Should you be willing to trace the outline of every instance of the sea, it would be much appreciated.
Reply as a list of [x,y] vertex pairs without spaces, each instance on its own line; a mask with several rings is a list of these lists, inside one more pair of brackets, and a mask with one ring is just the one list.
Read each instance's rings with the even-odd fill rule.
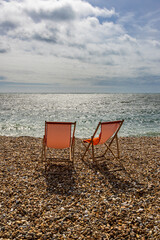
[[112,121],[125,119],[119,133],[120,136],[160,136],[160,94],[62,94],[42,93],[38,94],[10,93],[0,93],[0,136],[24,136],[43,137],[44,131],[45,121],[66,121],[77,122],[76,127],[76,137],[81,138],[91,137],[97,125],[101,121]]

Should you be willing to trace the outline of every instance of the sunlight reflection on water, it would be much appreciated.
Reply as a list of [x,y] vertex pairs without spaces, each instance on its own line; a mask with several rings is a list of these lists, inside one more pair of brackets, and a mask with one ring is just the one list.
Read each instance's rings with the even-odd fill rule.
[[29,136],[42,137],[44,133],[44,121],[77,121],[76,133],[76,137],[86,137],[91,136],[99,121],[106,121],[124,119],[125,121],[120,131],[120,136],[147,135],[155,136],[160,134],[160,94],[0,94],[0,135],[19,136]]

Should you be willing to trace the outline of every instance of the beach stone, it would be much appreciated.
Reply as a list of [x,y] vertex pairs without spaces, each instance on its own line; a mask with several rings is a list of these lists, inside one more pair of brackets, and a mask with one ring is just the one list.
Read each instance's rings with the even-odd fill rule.
[[[75,162],[73,167],[64,164],[51,162],[46,172],[44,168],[45,164],[41,159],[41,146],[42,139],[38,138],[24,137],[9,137],[1,136],[0,139],[0,212],[0,239],[89,239],[155,239],[159,239],[159,227],[160,223],[159,218],[159,174],[160,170],[159,159],[160,137],[125,137],[119,139],[121,148],[121,157],[120,161],[109,155],[106,159],[94,165],[89,157],[86,157],[85,163],[81,161],[81,156],[84,150],[80,139],[76,139],[75,156]],[[52,160],[53,154],[59,157],[63,154],[67,154],[67,151],[51,151],[49,154]],[[114,166],[118,166],[123,165],[119,171],[114,171]],[[97,152],[101,152],[101,148],[97,148]]]

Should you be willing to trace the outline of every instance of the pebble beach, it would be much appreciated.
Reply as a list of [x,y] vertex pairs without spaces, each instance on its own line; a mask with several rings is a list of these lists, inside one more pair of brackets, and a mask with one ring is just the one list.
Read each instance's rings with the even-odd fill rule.
[[[114,159],[108,152],[106,159],[102,159],[95,165],[88,155],[83,162],[81,159],[84,149],[80,139],[76,139],[75,150],[75,160],[74,165],[70,165],[56,162],[51,160],[49,166],[45,172],[45,162],[41,160],[42,142],[42,138],[24,137],[12,137],[0,136],[0,239],[72,239],[106,240],[109,239],[160,239],[160,190],[159,185],[160,161],[160,137],[119,137],[121,155],[120,160]],[[50,152],[50,158],[66,155],[66,151],[62,151]],[[97,148],[97,152],[101,152],[103,148]]]

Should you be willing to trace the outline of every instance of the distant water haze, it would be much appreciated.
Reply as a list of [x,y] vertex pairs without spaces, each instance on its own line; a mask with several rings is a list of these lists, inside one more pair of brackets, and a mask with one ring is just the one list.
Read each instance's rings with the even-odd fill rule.
[[27,136],[42,137],[44,134],[44,125],[45,121],[77,121],[76,133],[76,137],[83,138],[91,136],[99,121],[111,121],[125,119],[124,123],[119,133],[120,136],[156,136],[160,135],[160,94],[0,94],[0,135],[13,136]]

